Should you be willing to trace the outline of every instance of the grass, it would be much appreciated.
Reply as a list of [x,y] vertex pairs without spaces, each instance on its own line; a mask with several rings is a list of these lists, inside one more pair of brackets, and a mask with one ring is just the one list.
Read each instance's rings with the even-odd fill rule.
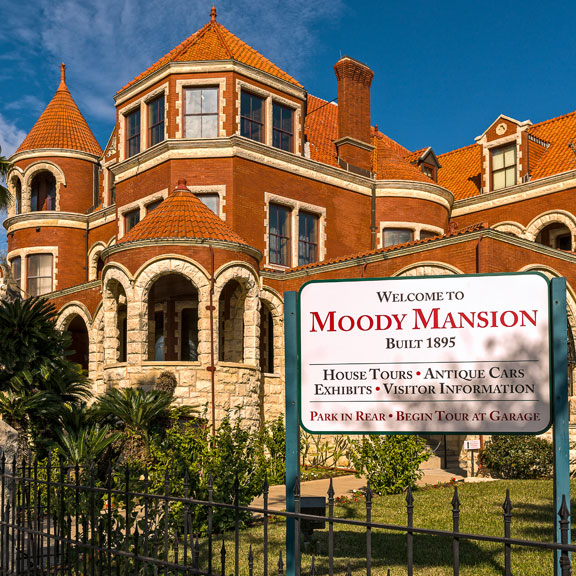
[[[553,481],[499,481],[487,483],[458,485],[460,503],[460,532],[499,536],[504,534],[502,506],[508,487],[513,505],[511,534],[515,538],[551,542],[553,537]],[[454,491],[452,485],[414,491],[414,527],[452,530],[452,499]],[[414,535],[414,552],[415,576],[437,576],[452,575],[452,539],[438,536]],[[372,535],[372,574],[385,576],[389,568],[392,576],[406,576],[406,533],[374,529]],[[366,573],[366,537],[362,527],[335,525],[334,554],[334,572],[344,575],[348,564],[353,575]],[[461,575],[502,575],[504,570],[504,545],[463,540],[460,544]],[[514,575],[535,576],[553,574],[552,552],[520,547],[512,547],[512,571]],[[371,516],[374,522],[402,525],[406,525],[406,507],[405,494],[374,498]],[[249,546],[253,549],[255,574],[262,574],[262,551],[263,527],[259,525],[248,528],[241,533],[241,573],[247,573],[247,558]],[[318,576],[328,573],[328,530],[315,531],[312,547]],[[284,551],[284,522],[277,522],[269,527],[269,541],[270,573],[277,573],[276,564],[280,550]],[[365,501],[352,502],[336,505],[335,515],[344,518],[365,519]],[[302,574],[308,574],[312,559],[312,549],[302,555]],[[225,539],[230,561],[234,543],[233,535],[227,535]],[[231,573],[233,566],[229,565],[226,571]]]

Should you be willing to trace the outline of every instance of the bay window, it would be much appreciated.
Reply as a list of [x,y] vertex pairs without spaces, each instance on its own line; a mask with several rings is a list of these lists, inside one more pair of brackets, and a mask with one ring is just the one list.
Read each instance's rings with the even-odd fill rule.
[[165,132],[165,106],[164,97],[163,95],[148,103],[148,136],[149,146],[152,146],[164,140]]
[[28,256],[27,261],[27,292],[29,296],[39,296],[48,293],[52,291],[52,254],[33,254]]
[[242,91],[241,96],[241,125],[240,129],[241,135],[259,142],[264,142],[264,99],[251,93]]

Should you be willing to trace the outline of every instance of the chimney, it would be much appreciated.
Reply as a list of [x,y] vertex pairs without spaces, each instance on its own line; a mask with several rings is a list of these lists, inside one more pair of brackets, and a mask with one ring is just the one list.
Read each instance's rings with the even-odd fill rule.
[[345,55],[335,64],[334,68],[338,82],[338,138],[335,142],[338,152],[339,163],[345,169],[365,175],[370,175],[372,167],[372,151],[370,125],[371,116],[370,101],[370,87],[374,74],[372,70],[362,63]]

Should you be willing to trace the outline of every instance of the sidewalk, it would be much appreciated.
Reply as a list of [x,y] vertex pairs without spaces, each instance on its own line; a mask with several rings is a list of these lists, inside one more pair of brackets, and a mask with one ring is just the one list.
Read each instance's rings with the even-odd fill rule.
[[[333,488],[335,492],[335,497],[349,495],[355,490],[359,490],[366,487],[366,479],[350,475],[333,478]],[[432,470],[423,470],[424,474],[417,484],[419,486],[431,485],[439,483],[449,482],[453,478],[463,481],[464,477],[456,473],[444,470],[436,469]],[[326,496],[329,488],[330,479],[321,479],[301,483],[301,496]],[[285,485],[270,486],[268,501],[268,508],[283,510],[285,507]],[[258,497],[252,502],[251,506],[258,507],[263,507],[263,497]]]

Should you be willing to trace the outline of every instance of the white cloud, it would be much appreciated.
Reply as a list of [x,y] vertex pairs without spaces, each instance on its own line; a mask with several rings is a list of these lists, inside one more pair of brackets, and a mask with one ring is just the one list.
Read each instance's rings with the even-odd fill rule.
[[[206,23],[210,17],[211,0],[101,0],[94,2],[79,0],[36,0],[31,7],[17,8],[9,17],[8,27],[21,47],[19,57],[25,61],[27,54],[43,54],[46,76],[50,67],[55,67],[51,77],[56,77],[57,66],[64,60],[68,69],[68,84],[81,109],[92,119],[114,123],[113,94]],[[290,0],[263,0],[253,1],[223,0],[217,2],[219,21],[238,36],[296,78],[306,66],[311,66],[316,41],[311,29],[339,17],[342,0]]]
[[0,137],[1,155],[8,157],[13,154],[24,139],[26,135],[24,131],[20,129],[13,123],[1,114],[0,115]]

